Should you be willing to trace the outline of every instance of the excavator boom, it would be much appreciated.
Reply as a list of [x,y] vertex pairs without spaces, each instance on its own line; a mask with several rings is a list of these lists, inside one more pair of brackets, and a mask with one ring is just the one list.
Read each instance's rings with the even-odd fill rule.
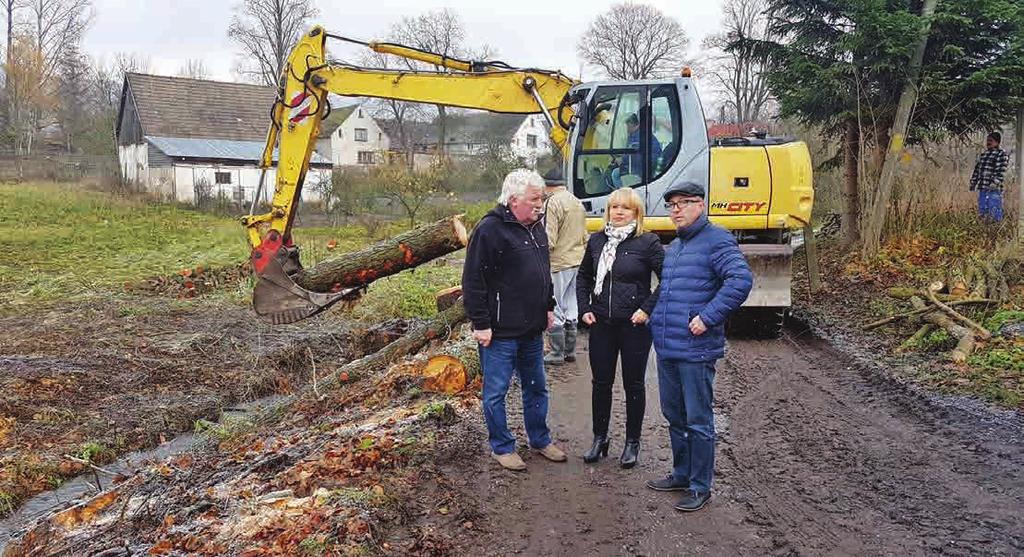
[[319,313],[351,292],[317,293],[302,289],[290,278],[302,268],[291,235],[291,227],[322,120],[329,111],[328,94],[357,97],[373,97],[517,114],[543,114],[548,123],[552,141],[565,153],[568,148],[567,130],[574,113],[571,99],[567,94],[576,82],[558,72],[512,68],[500,62],[470,62],[389,43],[362,43],[373,50],[434,65],[439,71],[404,71],[368,68],[328,62],[325,46],[329,34],[316,26],[293,47],[282,74],[278,98],[271,111],[272,119],[260,164],[264,172],[273,167],[275,149],[278,154],[274,191],[269,212],[249,215],[242,218],[252,250],[251,260],[257,279],[253,304],[258,314],[276,323],[293,322]]

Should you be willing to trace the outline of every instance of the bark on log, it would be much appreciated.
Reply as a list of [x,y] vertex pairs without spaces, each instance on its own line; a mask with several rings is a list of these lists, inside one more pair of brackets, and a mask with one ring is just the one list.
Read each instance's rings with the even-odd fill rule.
[[[956,362],[964,362],[970,354],[974,347],[974,336],[971,330],[954,322],[949,316],[941,312],[933,311],[924,314],[922,319],[937,326],[944,328],[953,336],[959,340],[957,346],[950,354],[950,358]],[[923,309],[927,307],[926,303],[919,297],[911,297],[911,302],[916,309]],[[964,337],[972,337],[968,340],[964,340]]]
[[476,379],[481,373],[477,340],[470,337],[446,343],[427,359],[426,363],[419,371],[422,381],[422,388],[427,391],[452,394],[462,391]]
[[[909,299],[920,295],[920,290],[903,287],[892,287],[887,290],[887,294],[891,297],[902,299]],[[936,294],[936,297],[941,301],[954,301],[964,299],[960,296],[954,296],[947,294]]]
[[436,305],[438,312],[444,311],[453,305],[454,303],[462,298],[462,290],[461,285],[460,285],[438,291],[435,296],[436,301]]
[[951,360],[957,363],[962,363],[966,361],[975,348],[976,340],[976,335],[972,332],[968,332],[967,334],[960,338],[955,348],[950,353]]
[[409,330],[407,334],[390,343],[374,353],[344,365],[320,384],[322,389],[329,389],[340,383],[366,377],[378,372],[383,372],[404,356],[418,352],[431,341],[448,336],[458,324],[465,320],[465,309],[460,299],[452,307],[429,320]]
[[399,272],[463,248],[468,244],[468,234],[459,214],[412,230],[358,251],[325,260],[309,269],[305,269],[296,275],[295,282],[305,289],[316,292],[327,292],[366,285],[373,281]]
[[[925,323],[910,337],[903,342],[897,349],[898,352],[904,352],[917,346],[934,327],[934,325],[930,323]],[[928,311],[927,309],[922,311]]]
[[[895,314],[875,321],[862,326],[863,330],[870,330],[901,319],[917,316],[937,308],[930,306],[922,309],[915,309],[911,311]],[[981,299],[973,299],[955,300],[947,303],[947,305],[952,306],[971,304],[995,303],[997,301],[983,298]]]
[[983,339],[988,339],[992,336],[988,330],[979,324],[956,311],[936,298],[935,293],[927,290],[927,294],[933,304],[953,318],[968,326],[972,330]]

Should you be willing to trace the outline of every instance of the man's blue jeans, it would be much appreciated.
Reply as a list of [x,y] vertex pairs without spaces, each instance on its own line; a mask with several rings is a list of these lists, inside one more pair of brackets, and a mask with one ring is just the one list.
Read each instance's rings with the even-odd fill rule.
[[550,432],[546,423],[549,397],[546,381],[543,359],[543,336],[539,334],[512,339],[493,339],[488,347],[479,346],[479,351],[483,377],[483,411],[488,431],[491,450],[496,454],[507,454],[516,451],[516,442],[507,425],[505,399],[513,374],[519,374],[522,392],[524,420],[530,446],[536,448],[543,448],[551,443]]
[[979,215],[992,221],[999,222],[1003,219],[1002,190],[979,189],[978,207]]
[[673,477],[678,482],[689,481],[690,488],[695,491],[710,492],[713,480],[715,441],[715,434],[713,410],[713,384],[715,372],[715,362],[688,362],[658,358],[658,372],[661,409],[668,422],[673,456]]

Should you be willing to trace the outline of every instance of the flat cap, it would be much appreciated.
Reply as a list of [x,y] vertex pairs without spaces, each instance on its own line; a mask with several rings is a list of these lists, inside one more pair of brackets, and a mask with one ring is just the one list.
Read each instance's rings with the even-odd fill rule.
[[663,197],[666,202],[674,195],[680,195],[705,198],[706,194],[705,189],[702,185],[691,181],[682,181],[671,186],[664,192]]
[[559,165],[546,172],[543,177],[546,186],[561,186],[566,184],[562,167],[563,166]]

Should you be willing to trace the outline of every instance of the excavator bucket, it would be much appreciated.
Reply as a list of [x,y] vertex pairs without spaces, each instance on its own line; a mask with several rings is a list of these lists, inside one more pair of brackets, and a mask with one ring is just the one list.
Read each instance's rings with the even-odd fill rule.
[[301,268],[298,258],[298,248],[281,246],[259,274],[253,293],[253,308],[258,315],[276,325],[296,322],[320,313],[339,301],[360,296],[361,288],[351,288],[335,293],[320,293],[307,290],[295,283],[293,277]]

